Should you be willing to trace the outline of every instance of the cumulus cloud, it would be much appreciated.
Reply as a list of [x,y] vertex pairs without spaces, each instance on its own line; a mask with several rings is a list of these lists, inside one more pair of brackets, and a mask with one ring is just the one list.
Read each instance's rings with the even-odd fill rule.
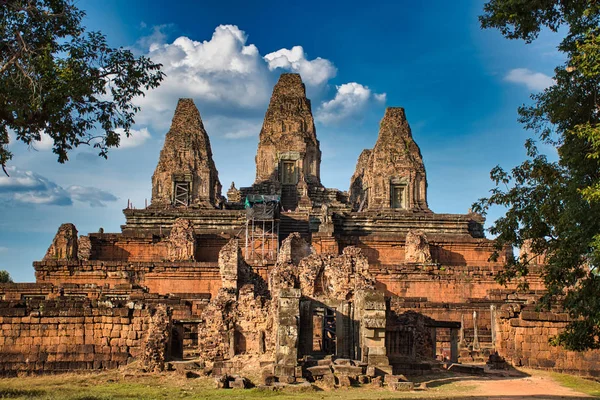
[[120,128],[116,130],[120,137],[120,143],[118,149],[124,149],[128,148],[137,147],[141,145],[151,138],[151,136],[147,128],[143,128],[139,130],[130,129],[130,135],[126,136],[123,129]]
[[0,175],[0,199],[6,201],[10,201],[18,203],[46,205],[69,206],[73,204],[73,200],[89,203],[92,206],[104,206],[104,202],[111,201],[117,201],[116,197],[109,193],[96,188],[90,187],[71,186],[66,189],[60,186],[46,178],[34,172],[22,170],[13,166],[5,168],[10,176]]
[[[42,131],[40,134],[40,141],[31,141],[31,147],[39,151],[47,151],[51,150],[54,144],[54,141],[49,135]],[[17,141],[15,133],[11,130],[9,130],[8,133],[9,144],[14,145]]]
[[[284,48],[262,56],[256,45],[249,42],[248,34],[235,25],[220,25],[214,31],[210,39],[199,42],[183,35],[167,43],[164,26],[155,28],[151,35],[137,42],[147,48],[144,53],[154,61],[163,64],[162,70],[167,75],[161,85],[136,101],[142,110],[136,117],[137,124],[150,127],[152,131],[167,132],[178,98],[193,98],[201,113],[209,134],[231,139],[255,136],[260,130],[260,125],[255,122],[264,115],[275,81],[282,70],[300,73],[308,87],[323,88],[338,72],[332,61],[319,57],[309,59],[301,45]],[[362,105],[370,101],[385,102],[385,94],[376,94],[360,84],[352,83],[339,86],[336,98],[323,105],[322,120],[327,122],[342,118],[346,115],[362,111]],[[353,93],[343,92],[355,84]],[[361,87],[367,93],[366,100],[362,98]],[[219,120],[214,123],[210,126],[210,120]],[[242,123],[243,118],[250,123]]]
[[509,71],[509,72],[504,79],[509,82],[520,84],[524,84],[529,90],[541,91],[551,86],[555,83],[553,79],[549,76],[545,74],[539,72],[535,72],[525,68],[517,68]]
[[316,116],[317,120],[325,124],[335,124],[349,118],[354,118],[362,113],[369,103],[373,101],[383,103],[386,101],[386,93],[377,94],[371,91],[368,87],[355,82],[351,82],[336,87],[337,89],[335,97],[331,100],[323,102],[317,111]]
[[49,135],[44,132],[43,131],[40,135],[40,140],[32,143],[33,148],[40,151],[47,151],[51,150],[54,144],[54,141]]
[[162,129],[167,128],[178,98],[185,97],[194,98],[202,113],[205,109],[215,110],[215,114],[233,113],[237,110],[260,110],[268,101],[271,89],[269,71],[256,46],[252,44],[246,44],[248,37],[245,32],[232,25],[220,25],[215,30],[210,40],[199,42],[183,36],[167,44],[154,43],[150,44],[148,56],[154,61],[164,64],[162,69],[166,76],[161,85],[136,102],[142,107],[142,111],[138,116],[137,121],[143,124],[157,123]]
[[304,82],[309,85],[317,86],[325,83],[336,75],[337,70],[331,61],[318,57],[313,60],[308,60],[302,46],[294,46],[291,50],[284,48],[264,56],[270,71],[280,68],[296,72],[301,74]]
[[247,117],[246,118],[224,117],[217,116],[212,118],[206,122],[205,126],[208,132],[220,132],[224,138],[231,139],[239,139],[258,136],[262,126],[262,119]]
[[92,207],[104,207],[106,206],[105,202],[113,202],[117,200],[117,197],[110,193],[99,189],[94,187],[86,187],[74,185],[68,187],[67,191],[70,195],[72,199],[82,202],[87,203]]

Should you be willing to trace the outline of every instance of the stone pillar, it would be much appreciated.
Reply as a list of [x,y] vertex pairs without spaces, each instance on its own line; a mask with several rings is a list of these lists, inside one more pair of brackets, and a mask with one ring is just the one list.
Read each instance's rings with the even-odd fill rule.
[[464,332],[464,324],[465,326],[464,319],[464,314],[461,314],[461,326],[459,332],[459,347],[460,349],[465,348],[467,347]]
[[480,350],[480,346],[478,338],[477,316],[477,311],[473,311],[473,315],[474,336],[472,346],[472,350],[476,351]]
[[496,348],[496,327],[495,323],[496,315],[496,306],[494,305],[490,305],[490,322],[491,336],[492,344],[495,351]]
[[229,357],[230,359],[235,357],[235,330],[232,324],[229,329],[228,333],[229,345]]
[[222,283],[222,287],[226,289],[233,289],[237,291],[238,287],[238,277],[239,265],[243,262],[243,258],[239,244],[237,239],[231,239],[219,252],[218,262]]
[[435,327],[431,327],[431,336],[433,345],[432,352],[432,356],[435,360],[437,357],[437,330]]
[[459,349],[458,342],[458,334],[457,329],[453,328],[450,328],[450,340],[451,344],[450,351],[450,361],[453,363],[458,363],[459,352],[458,347]]
[[283,382],[290,381],[294,382],[298,355],[298,348],[300,301],[301,294],[300,289],[289,288],[287,289],[282,289],[278,301],[278,315],[276,316],[277,324],[274,374]]
[[356,301],[357,320],[360,321],[360,333],[359,337],[360,347],[360,356],[363,362],[367,362],[371,366],[375,367],[379,374],[392,374],[392,368],[389,361],[385,344],[386,324],[386,303],[383,293],[373,290],[358,290],[355,295]]

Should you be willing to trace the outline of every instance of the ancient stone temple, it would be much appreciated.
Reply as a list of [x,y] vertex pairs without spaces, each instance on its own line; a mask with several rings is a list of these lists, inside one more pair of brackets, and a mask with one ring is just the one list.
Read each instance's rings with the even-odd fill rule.
[[74,224],[62,224],[43,259],[34,263],[36,283],[0,284],[0,373],[9,374],[115,368],[137,360],[149,371],[163,370],[173,360],[193,360],[216,376],[219,385],[238,384],[224,377],[251,368],[261,372],[265,383],[322,380],[341,386],[371,382],[398,383],[399,374],[421,373],[434,365],[484,363],[491,355],[495,366],[503,359],[512,364],[596,376],[600,375],[600,352],[573,353],[548,345],[548,338],[563,329],[570,318],[559,310],[540,312],[534,307],[544,288],[540,274],[544,257],[533,258],[529,292],[518,292],[516,285],[500,286],[493,278],[511,255],[508,248],[497,261],[489,261],[495,244],[484,236],[484,218],[477,214],[437,214],[428,208],[425,164],[402,107],[386,109],[374,147],[361,153],[348,192],[324,187],[320,181],[320,151],[310,105],[299,74],[283,74],[275,87],[260,134],[256,162],[256,182],[238,189],[233,183],[223,199],[207,133],[192,99],[180,99],[152,180],[152,202],[146,209],[124,209],[125,222],[120,232],[79,234]]

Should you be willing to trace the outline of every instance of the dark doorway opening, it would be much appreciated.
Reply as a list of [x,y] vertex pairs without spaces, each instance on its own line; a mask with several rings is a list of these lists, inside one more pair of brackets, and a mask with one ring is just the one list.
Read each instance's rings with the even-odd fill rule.
[[335,310],[327,307],[317,307],[313,309],[312,322],[312,351],[314,355],[335,355],[337,352],[336,316]]

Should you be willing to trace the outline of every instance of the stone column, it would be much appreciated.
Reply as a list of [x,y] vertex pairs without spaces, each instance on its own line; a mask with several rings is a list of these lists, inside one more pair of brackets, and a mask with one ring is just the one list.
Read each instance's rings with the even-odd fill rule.
[[478,338],[477,316],[477,311],[473,311],[473,315],[474,336],[472,346],[472,350],[476,351],[480,351],[480,346]]
[[464,324],[465,326],[464,319],[464,314],[461,314],[461,326],[459,332],[459,349],[466,348],[467,346],[464,333]]
[[297,363],[298,351],[298,343],[299,321],[300,311],[299,307],[301,294],[300,289],[294,289],[290,288],[281,290],[278,302],[277,329],[276,337],[274,374],[283,382],[293,382],[295,379],[295,372]]
[[450,340],[451,344],[450,353],[450,361],[453,363],[458,363],[458,358],[459,354],[458,347],[458,334],[457,329],[453,328],[450,328]]
[[389,361],[385,344],[386,324],[386,305],[383,293],[373,290],[361,290],[356,292],[356,301],[357,319],[360,323],[360,333],[359,338],[361,355],[360,356],[363,362],[365,362],[379,370],[379,374],[392,374],[392,368]]
[[496,320],[495,322],[496,316],[496,306],[494,305],[490,305],[490,322],[491,336],[492,344],[495,351],[496,348]]
[[435,360],[437,357],[437,330],[435,327],[431,327],[431,334],[433,346],[432,353],[433,353],[432,356]]

